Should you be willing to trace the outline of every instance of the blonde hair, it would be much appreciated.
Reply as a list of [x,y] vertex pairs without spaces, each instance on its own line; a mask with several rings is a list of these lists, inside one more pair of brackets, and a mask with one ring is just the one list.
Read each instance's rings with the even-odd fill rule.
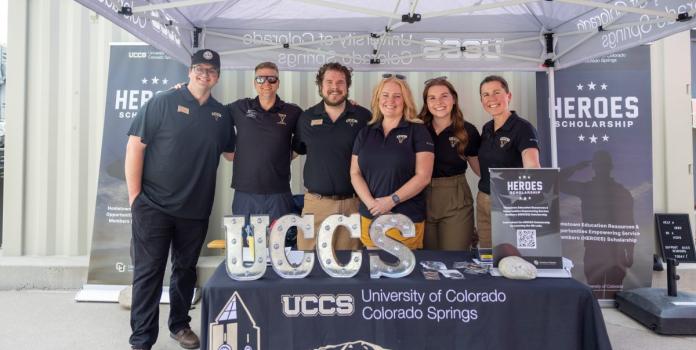
[[379,108],[379,99],[385,85],[390,82],[393,82],[399,85],[401,90],[404,103],[403,113],[403,117],[407,122],[423,124],[422,120],[418,118],[416,108],[414,97],[409,86],[405,80],[394,77],[383,78],[374,89],[373,91],[371,103],[372,117],[368,124],[369,125],[373,125],[379,123],[381,123],[384,117]]

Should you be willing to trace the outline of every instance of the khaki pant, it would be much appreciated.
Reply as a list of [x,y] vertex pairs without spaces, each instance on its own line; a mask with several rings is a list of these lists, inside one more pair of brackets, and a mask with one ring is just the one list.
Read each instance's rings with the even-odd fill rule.
[[[304,205],[302,214],[313,214],[315,227],[315,239],[305,239],[302,234],[298,234],[297,241],[298,250],[315,250],[316,236],[321,228],[320,226],[324,219],[333,214],[340,214],[348,216],[358,212],[358,208],[359,202],[357,197],[339,200],[324,198],[319,195],[307,192],[304,197]],[[333,237],[334,250],[356,250],[360,248],[360,240],[357,238],[350,238],[350,232],[344,227],[338,227]]]
[[[404,237],[398,229],[394,228],[387,230],[386,235],[391,238],[400,242],[412,250],[421,249],[423,248],[424,227],[424,221],[414,223],[416,232],[415,237],[410,237],[408,238]],[[377,248],[372,241],[369,232],[369,228],[373,220],[372,220],[361,215],[361,242],[369,249],[377,249]]]
[[432,250],[469,250],[474,236],[474,221],[473,198],[465,174],[456,176],[437,178],[433,178],[431,183],[426,190],[427,214],[424,243],[425,249]]
[[477,206],[476,212],[477,222],[477,229],[479,240],[478,248],[492,248],[491,223],[491,205],[490,196],[483,192],[479,191],[476,198]]

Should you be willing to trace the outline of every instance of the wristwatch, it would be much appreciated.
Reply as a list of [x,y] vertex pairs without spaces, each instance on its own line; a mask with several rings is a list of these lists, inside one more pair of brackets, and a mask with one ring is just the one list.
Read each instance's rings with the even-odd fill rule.
[[391,198],[395,205],[399,204],[400,202],[400,197],[395,193],[391,195]]

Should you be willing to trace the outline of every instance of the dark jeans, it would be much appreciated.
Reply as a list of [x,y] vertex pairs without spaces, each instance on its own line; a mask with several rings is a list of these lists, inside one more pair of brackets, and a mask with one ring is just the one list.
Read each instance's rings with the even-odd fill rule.
[[133,262],[134,266],[131,317],[131,327],[133,332],[130,338],[130,344],[138,347],[149,348],[156,342],[158,334],[159,304],[167,260],[171,246],[172,273],[170,283],[170,311],[168,327],[171,332],[175,333],[184,328],[188,328],[191,319],[188,315],[197,278],[196,267],[200,252],[207,233],[208,220],[195,220],[173,217],[147,205],[141,198],[142,194],[134,200],[132,207],[132,228]]
[[250,215],[268,215],[271,223],[275,220],[284,215],[292,213],[298,213],[293,196],[290,192],[274,194],[258,194],[239,191],[235,190],[232,206],[232,213],[235,215],[245,215],[247,223]]
[[[271,224],[277,219],[286,214],[298,214],[302,211],[298,209],[295,200],[290,192],[274,194],[258,194],[239,191],[235,190],[232,206],[232,213],[235,215],[244,215],[247,224],[251,222],[249,219],[250,215],[269,215],[269,224]],[[286,237],[286,246],[292,247],[296,246],[296,238],[297,232],[294,226],[289,231]]]

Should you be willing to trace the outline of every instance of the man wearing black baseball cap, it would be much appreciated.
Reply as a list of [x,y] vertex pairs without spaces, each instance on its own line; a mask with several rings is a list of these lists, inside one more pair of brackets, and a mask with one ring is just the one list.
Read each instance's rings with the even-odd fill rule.
[[190,329],[188,312],[190,308],[196,279],[196,264],[206,235],[215,189],[217,169],[221,153],[228,159],[232,158],[235,142],[232,120],[227,109],[211,96],[211,90],[218,81],[220,72],[220,57],[215,51],[204,49],[192,54],[188,86],[159,93],[141,107],[130,128],[125,161],[125,172],[132,214],[133,284],[130,343],[134,349],[150,349],[158,338],[159,303],[167,259],[171,247],[172,273],[169,290],[170,310],[168,325],[172,337],[184,348],[192,349],[200,347],[199,337]]

